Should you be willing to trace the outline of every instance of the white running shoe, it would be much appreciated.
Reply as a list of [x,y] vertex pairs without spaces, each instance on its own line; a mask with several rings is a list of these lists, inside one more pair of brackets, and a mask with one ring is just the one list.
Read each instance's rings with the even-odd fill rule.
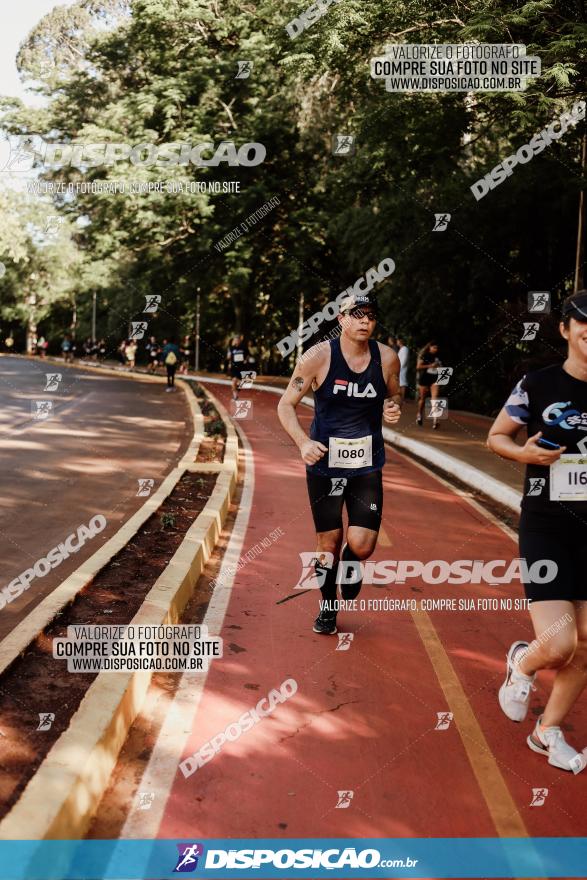
[[516,641],[511,646],[506,657],[506,678],[499,690],[499,703],[505,715],[512,721],[519,722],[525,720],[528,711],[531,693],[534,688],[535,675],[529,677],[518,670],[515,655],[523,650],[527,650],[529,646],[526,641]]
[[537,753],[548,757],[548,763],[555,767],[572,772],[576,774],[582,771],[587,765],[587,759],[584,753],[579,753],[565,741],[564,735],[560,727],[554,726],[540,729],[540,718],[533,732],[527,739],[527,743],[530,749]]

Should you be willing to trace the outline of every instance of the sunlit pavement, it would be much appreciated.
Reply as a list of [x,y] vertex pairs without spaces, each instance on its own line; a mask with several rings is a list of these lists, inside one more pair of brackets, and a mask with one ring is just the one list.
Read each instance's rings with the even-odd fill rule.
[[[137,495],[140,479],[151,478],[155,489],[184,452],[192,433],[190,413],[183,393],[166,394],[164,384],[101,375],[42,360],[4,357],[0,359],[0,540],[4,586],[96,515],[101,513],[108,522],[103,531],[42,578],[34,577],[28,590],[0,611],[0,639],[13,629],[26,613],[97,549],[146,499]],[[52,403],[48,419],[36,419],[37,402]],[[62,375],[55,391],[45,391],[48,373]]]

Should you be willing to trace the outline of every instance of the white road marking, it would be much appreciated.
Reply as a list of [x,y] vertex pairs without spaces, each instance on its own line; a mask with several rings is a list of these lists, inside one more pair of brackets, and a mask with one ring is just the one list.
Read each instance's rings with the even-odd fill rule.
[[[195,719],[206,683],[208,672],[186,671],[182,676],[137,790],[154,793],[155,797],[149,810],[140,810],[136,807],[130,813],[120,834],[120,839],[155,839],[160,825],[186,742],[193,729]],[[244,451],[245,467],[242,497],[211,600],[202,623],[208,627],[210,637],[220,635],[230,597],[251,511],[255,480],[252,448],[244,433],[237,427]]]

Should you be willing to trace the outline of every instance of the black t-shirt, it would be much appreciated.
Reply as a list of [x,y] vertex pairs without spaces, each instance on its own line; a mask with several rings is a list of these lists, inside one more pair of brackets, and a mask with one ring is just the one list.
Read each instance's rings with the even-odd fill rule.
[[247,355],[248,354],[246,346],[243,345],[237,346],[230,345],[228,351],[229,360],[232,368],[244,369]]
[[[532,436],[541,430],[543,438],[567,448],[563,455],[583,455],[587,462],[587,382],[574,378],[563,369],[562,365],[555,365],[526,374],[513,390],[505,405],[506,412],[514,421],[527,426],[528,436]],[[574,520],[578,518],[587,522],[587,501],[563,501],[550,499],[550,467],[538,465],[527,465],[526,470],[522,508],[529,511],[546,512],[552,516],[571,516]]]
[[433,354],[428,350],[418,357],[418,361],[427,365],[425,368],[417,370],[417,376],[418,384],[435,384],[437,377],[436,371],[429,373],[427,369],[441,365],[440,359],[439,359],[437,354]]

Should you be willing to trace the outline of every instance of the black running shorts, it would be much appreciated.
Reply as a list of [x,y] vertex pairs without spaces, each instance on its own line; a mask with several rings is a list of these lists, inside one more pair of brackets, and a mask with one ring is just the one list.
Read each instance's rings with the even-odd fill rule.
[[346,505],[349,526],[357,526],[378,531],[381,522],[383,495],[381,469],[369,473],[346,478],[322,476],[307,472],[307,483],[310,501],[316,532],[324,532],[343,528],[342,505]]
[[525,559],[528,568],[538,560],[552,560],[556,563],[558,571],[554,579],[547,583],[528,583],[524,584],[526,596],[531,602],[552,600],[587,601],[587,535],[585,523],[572,516],[551,516],[543,512],[522,510],[519,529],[519,539],[520,557]]

